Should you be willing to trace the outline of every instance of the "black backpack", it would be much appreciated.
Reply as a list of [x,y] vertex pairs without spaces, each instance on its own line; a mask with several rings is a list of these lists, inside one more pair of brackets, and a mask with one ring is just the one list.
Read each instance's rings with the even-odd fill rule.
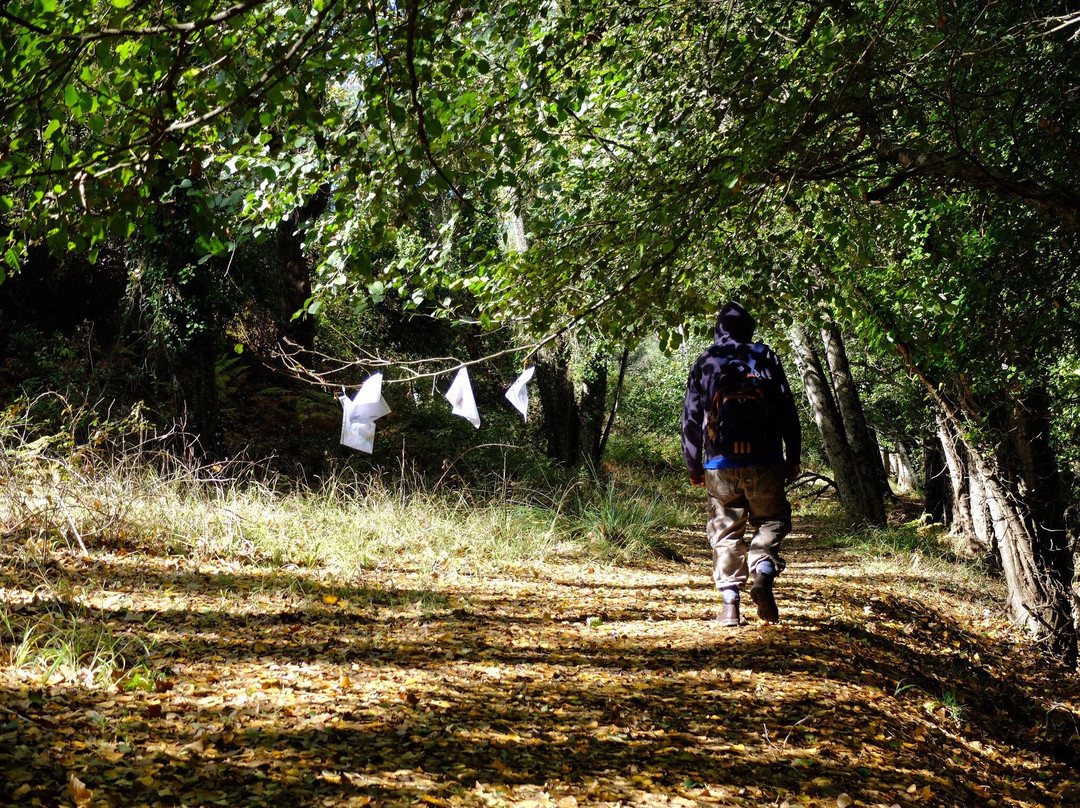
[[706,421],[706,447],[710,455],[720,455],[735,459],[746,459],[770,449],[774,444],[775,421],[770,388],[766,380],[755,370],[753,359],[749,357],[730,356],[722,357],[719,374],[713,377],[713,385]]

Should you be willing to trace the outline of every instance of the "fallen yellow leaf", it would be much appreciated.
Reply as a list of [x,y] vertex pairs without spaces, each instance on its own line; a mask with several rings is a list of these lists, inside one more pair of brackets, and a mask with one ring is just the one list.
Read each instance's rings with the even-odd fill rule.
[[75,802],[77,808],[88,808],[92,804],[93,792],[78,777],[71,773],[67,785],[68,792]]

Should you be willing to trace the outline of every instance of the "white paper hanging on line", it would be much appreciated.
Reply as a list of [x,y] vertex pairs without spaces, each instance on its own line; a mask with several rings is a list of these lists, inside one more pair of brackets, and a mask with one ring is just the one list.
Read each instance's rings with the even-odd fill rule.
[[373,445],[375,425],[373,420],[361,417],[354,417],[354,401],[343,394],[339,399],[343,407],[343,413],[340,443],[348,447],[371,454],[373,450]]
[[375,422],[368,420],[360,420],[350,421],[346,415],[343,424],[340,442],[346,446],[369,454],[373,453],[373,445],[375,430]]
[[381,394],[381,389],[383,377],[382,373],[374,373],[367,379],[352,399],[352,417],[370,420],[374,420],[389,413],[390,409]]
[[531,366],[519,375],[519,376],[506,391],[505,396],[510,402],[523,416],[527,421],[528,407],[528,397],[527,384],[533,377],[535,370],[535,366]]
[[372,453],[376,419],[385,415],[391,411],[381,394],[382,374],[376,373],[369,377],[351,399],[345,395],[338,397],[343,407],[343,417],[340,441],[343,445],[368,453]]
[[445,396],[452,406],[453,414],[458,415],[469,421],[478,429],[480,425],[480,418],[469,379],[467,368],[462,367],[458,372]]

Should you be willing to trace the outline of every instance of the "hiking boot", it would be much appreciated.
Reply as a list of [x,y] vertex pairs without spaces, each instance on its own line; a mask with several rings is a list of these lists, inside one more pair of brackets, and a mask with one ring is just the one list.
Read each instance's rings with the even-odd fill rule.
[[739,601],[734,601],[729,603],[723,603],[722,607],[716,618],[716,622],[721,626],[726,627],[736,627],[740,625],[739,606]]
[[751,597],[757,608],[758,617],[766,622],[777,623],[779,618],[777,605],[773,592],[773,585],[774,575],[763,573],[759,571],[755,576],[751,591]]

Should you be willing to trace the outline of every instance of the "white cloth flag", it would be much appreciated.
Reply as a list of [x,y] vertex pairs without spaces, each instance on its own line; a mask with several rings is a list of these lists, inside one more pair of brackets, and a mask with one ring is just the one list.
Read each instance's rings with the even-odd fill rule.
[[480,418],[469,379],[467,368],[461,366],[445,396],[452,406],[453,414],[458,415],[469,421],[478,429],[480,425]]
[[391,411],[381,394],[382,374],[377,372],[367,379],[351,400],[345,394],[339,397],[343,407],[343,418],[340,442],[344,445],[368,453],[372,453],[375,430],[375,420],[387,414]]
[[531,366],[522,373],[519,376],[507,390],[505,396],[510,402],[523,416],[527,421],[528,407],[528,397],[527,384],[533,377],[535,370],[535,366]]

